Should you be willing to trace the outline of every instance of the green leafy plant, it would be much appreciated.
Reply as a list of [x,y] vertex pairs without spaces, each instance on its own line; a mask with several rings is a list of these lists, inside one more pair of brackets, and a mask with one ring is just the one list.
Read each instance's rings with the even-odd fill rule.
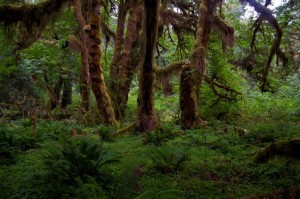
[[183,169],[186,162],[189,161],[190,157],[190,149],[186,147],[165,146],[160,146],[162,147],[156,147],[151,149],[150,152],[150,156],[153,165],[156,170],[163,173],[173,173],[175,172]]

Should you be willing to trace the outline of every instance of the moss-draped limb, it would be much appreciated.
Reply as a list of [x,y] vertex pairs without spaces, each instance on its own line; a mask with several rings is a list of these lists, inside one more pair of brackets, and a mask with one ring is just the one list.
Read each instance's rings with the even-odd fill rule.
[[212,18],[212,24],[215,29],[217,29],[217,31],[221,33],[222,37],[222,47],[223,51],[225,51],[227,47],[227,46],[232,47],[233,47],[234,43],[234,29],[230,26],[223,20],[218,16],[217,15],[213,15]]
[[178,34],[181,33],[190,33],[195,34],[196,27],[195,26],[197,19],[196,15],[193,15],[185,16],[176,12],[173,10],[166,8],[162,8],[164,9],[160,9],[160,19],[162,24],[168,25],[172,25],[174,29],[176,29]]
[[173,63],[166,67],[162,68],[156,65],[153,66],[153,69],[155,73],[156,86],[160,87],[158,88],[162,87],[163,91],[163,92],[165,96],[172,95],[173,93],[172,85],[170,84],[170,80],[175,76],[179,76],[179,75],[182,70],[183,66],[183,65],[188,61],[185,60],[181,61]]
[[276,19],[272,14],[272,11],[262,5],[258,2],[254,0],[243,0],[244,2],[248,2],[250,6],[254,7],[255,11],[259,13],[260,13],[260,17],[268,22],[274,29],[276,33],[274,34],[276,35],[273,41],[267,60],[265,64],[264,69],[262,80],[262,86],[261,88],[263,92],[267,90],[266,85],[267,87],[267,76],[269,72],[270,66],[274,56],[275,55],[285,60],[285,58],[280,56],[283,56],[284,54],[280,52],[280,45],[282,37],[282,31]]
[[140,71],[139,82],[140,83],[138,99],[138,116],[140,123],[140,127],[142,131],[153,131],[157,126],[157,119],[155,115],[154,106],[154,75],[153,66],[154,52],[156,44],[158,32],[159,1],[160,0],[144,0],[144,11],[143,30],[143,34],[144,38],[142,59]]
[[278,141],[267,146],[256,153],[254,161],[256,163],[264,163],[272,159],[277,156],[281,157],[290,158],[300,159],[300,152],[299,154],[300,148],[300,138],[293,138],[295,139],[288,140],[284,140]]
[[[34,4],[25,4],[17,5],[9,4],[0,6],[0,23],[8,27],[12,26],[14,32],[13,36],[16,36],[18,40],[17,43],[17,50],[27,47],[38,39],[41,35],[46,26],[49,22],[54,20],[58,17],[61,12],[68,4],[72,0],[48,0],[40,3]],[[17,27],[18,32],[16,33],[16,29]]]
[[89,11],[89,24],[91,28],[88,35],[88,40],[87,45],[88,43],[89,61],[89,66],[91,81],[92,89],[96,99],[99,110],[101,115],[102,121],[105,125],[117,125],[117,120],[116,122],[114,111],[111,103],[111,99],[107,91],[106,86],[104,80],[103,71],[100,64],[101,52],[100,45],[101,41],[100,30],[100,25],[101,21],[100,14],[100,0],[91,0]]

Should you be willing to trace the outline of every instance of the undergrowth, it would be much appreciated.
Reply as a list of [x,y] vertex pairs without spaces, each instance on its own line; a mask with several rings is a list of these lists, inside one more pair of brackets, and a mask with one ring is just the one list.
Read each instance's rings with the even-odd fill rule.
[[229,122],[217,120],[211,120],[207,126],[200,129],[181,131],[175,124],[169,123],[163,125],[157,131],[144,134],[133,133],[116,137],[111,137],[115,129],[99,126],[80,125],[64,122],[39,121],[36,133],[32,133],[31,128],[26,119],[0,126],[0,150],[1,160],[0,164],[1,198],[111,198],[115,199],[150,198],[235,198],[261,193],[265,194],[295,186],[299,184],[300,178],[300,169],[298,160],[293,160],[274,158],[263,164],[254,163],[255,154],[263,148],[279,140],[287,140],[299,137],[300,125],[292,121],[282,123],[270,120],[268,123],[256,121],[249,122],[245,121]]

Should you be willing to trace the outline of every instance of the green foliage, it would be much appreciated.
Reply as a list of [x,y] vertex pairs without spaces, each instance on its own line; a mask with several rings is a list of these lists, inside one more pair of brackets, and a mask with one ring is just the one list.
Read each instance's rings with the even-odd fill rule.
[[154,147],[150,150],[150,154],[149,154],[152,161],[153,167],[158,171],[164,173],[173,173],[180,170],[184,169],[186,162],[190,160],[190,148],[184,147],[166,146],[162,146],[160,147]]
[[14,152],[18,151],[18,147],[15,146],[15,139],[12,135],[7,132],[8,130],[5,128],[1,127],[0,130],[0,162],[1,164],[6,161],[4,160],[10,159],[14,158],[13,157]]
[[158,129],[153,132],[145,132],[143,139],[144,144],[153,144],[157,146],[160,146],[167,141],[173,138],[175,135],[173,132],[173,128],[175,127],[171,124],[167,125],[164,125],[162,126]]
[[0,127],[0,163],[5,163],[10,161],[8,160],[13,160],[16,153],[21,151],[25,151],[30,149],[37,148],[38,146],[37,140],[36,136],[29,131],[24,128],[16,128],[12,131],[7,128],[3,127]]

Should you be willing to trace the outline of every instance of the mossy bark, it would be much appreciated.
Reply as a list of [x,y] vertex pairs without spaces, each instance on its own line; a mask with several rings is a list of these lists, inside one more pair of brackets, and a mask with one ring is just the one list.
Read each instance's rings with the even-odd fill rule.
[[[110,68],[110,82],[109,87],[111,95],[111,96],[116,96],[114,95],[118,92],[116,86],[117,88],[117,83],[120,81],[118,76],[119,74],[119,70],[120,66],[122,46],[124,38],[125,23],[126,19],[127,11],[126,7],[125,2],[124,0],[120,0],[118,12],[118,16],[116,34],[114,50],[112,61]],[[119,121],[118,104],[118,102],[113,97],[112,100],[113,105],[115,110],[116,110],[116,117]]]
[[156,44],[158,29],[158,20],[159,4],[159,0],[144,0],[144,11],[143,32],[144,36],[142,64],[141,63],[139,82],[140,83],[138,101],[138,115],[140,123],[140,127],[142,131],[153,131],[157,126],[158,121],[155,115],[154,108],[154,75],[153,64],[154,52]]
[[[136,5],[131,9],[129,13],[127,30],[121,54],[120,63],[119,61],[117,72],[116,74],[112,73],[111,72],[112,78],[110,86],[112,95],[112,99],[115,112],[117,120],[121,120],[124,119],[127,106],[128,96],[130,90],[130,86],[132,81],[133,73],[136,68],[138,64],[134,58],[137,54],[132,51],[135,51],[138,46],[137,42],[138,34],[137,32],[140,28],[140,20],[139,20],[142,16],[142,6]],[[118,76],[113,76],[116,75]]]
[[207,52],[209,39],[211,31],[211,21],[210,19],[213,13],[214,9],[214,4],[209,0],[202,0],[197,24],[198,29],[197,30],[195,43],[191,58],[191,63],[184,68],[181,75],[180,92],[180,98],[181,120],[181,127],[184,129],[191,129],[199,127],[202,121],[200,117],[199,108],[199,91],[202,77],[203,77],[205,69],[205,59]]
[[82,102],[81,101],[81,106],[85,112],[89,110],[90,101],[89,97],[90,91],[90,86],[89,88],[90,83],[89,78],[90,80],[89,71],[89,65],[88,56],[87,41],[86,43],[87,38],[86,33],[83,31],[81,31],[80,35],[81,45],[82,43],[81,62],[82,62],[80,80],[80,90]]
[[76,19],[77,19],[80,29],[81,29],[79,33],[80,38],[81,60],[82,64],[81,68],[80,83],[80,90],[82,102],[81,101],[81,106],[83,110],[85,112],[89,110],[89,101],[90,87],[89,64],[88,57],[89,57],[87,45],[87,35],[84,29],[87,23],[87,16],[88,8],[86,0],[83,6],[80,0],[73,0],[74,7]]
[[198,128],[200,125],[201,121],[199,111],[199,100],[200,80],[200,76],[199,72],[196,71],[190,66],[183,68],[180,78],[180,98],[181,120],[181,127],[184,129],[191,129]]
[[117,123],[109,94],[108,94],[104,80],[103,71],[100,64],[101,52],[100,45],[101,41],[100,30],[100,24],[101,20],[100,15],[100,0],[91,0],[89,11],[89,23],[90,27],[88,40],[89,60],[89,67],[91,80],[92,90],[95,96],[99,110],[101,115],[102,121],[105,125],[116,125]]

